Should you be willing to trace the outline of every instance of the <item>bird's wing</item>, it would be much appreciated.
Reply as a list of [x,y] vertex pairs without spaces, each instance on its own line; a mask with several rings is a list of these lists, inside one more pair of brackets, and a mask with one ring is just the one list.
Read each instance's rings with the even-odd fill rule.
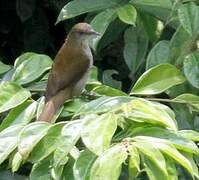
[[73,54],[69,53],[71,55],[64,56],[63,55],[64,59],[59,58],[55,59],[55,63],[53,66],[49,76],[48,81],[46,92],[46,101],[47,101],[52,97],[59,93],[60,91],[65,89],[66,88],[71,86],[72,88],[73,84],[74,84],[79,81],[88,70],[90,66],[90,61],[89,57],[84,56],[80,55],[79,57],[77,53]]

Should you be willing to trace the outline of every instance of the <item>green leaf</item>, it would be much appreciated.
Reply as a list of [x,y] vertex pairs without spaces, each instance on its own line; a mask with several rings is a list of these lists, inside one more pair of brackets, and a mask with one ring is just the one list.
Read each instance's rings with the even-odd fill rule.
[[11,66],[5,64],[0,61],[0,75],[5,73],[12,68],[11,67]]
[[48,158],[44,159],[44,160],[34,164],[31,171],[30,176],[30,180],[44,180],[51,179],[50,173],[51,165],[51,158]]
[[30,84],[27,88],[29,91],[38,92],[44,92],[46,89],[47,85],[47,81],[40,81],[38,82],[34,82]]
[[16,126],[12,126],[0,132],[0,143],[1,141],[0,146],[0,164],[2,163],[17,146],[17,138],[18,138],[17,136],[22,129],[24,127],[21,125],[14,125]]
[[168,141],[178,149],[182,151],[194,154],[199,154],[199,150],[197,146],[194,142],[190,141],[193,140],[188,138],[184,136],[183,135],[183,131],[181,134],[181,131],[176,132],[169,130],[157,127],[143,127],[136,128],[132,130],[132,136],[138,136],[138,135],[155,137],[163,139],[170,140]]
[[110,0],[107,4],[107,0],[95,0],[95,3],[93,3],[93,0],[88,0],[84,1],[80,0],[75,0],[71,1],[63,7],[57,19],[56,23],[60,23],[58,22],[77,16],[88,12],[92,12],[98,10],[107,9],[111,7],[117,6],[119,4],[120,0]]
[[169,180],[169,179],[168,175],[165,175],[160,169],[155,162],[154,162],[150,159],[148,157],[144,156],[143,158],[145,170],[149,179],[150,180],[159,180],[159,177],[161,177],[161,179],[165,180]]
[[169,64],[161,64],[152,68],[147,71],[139,78],[131,91],[131,94],[141,94],[146,95],[159,94],[172,87],[173,86],[183,83],[185,80],[180,71],[175,67]]
[[17,67],[21,64],[28,59],[32,59],[30,58],[36,54],[37,53],[32,52],[29,52],[25,53],[21,55],[18,57],[17,58],[14,63],[14,67],[16,68]]
[[180,25],[172,37],[172,39],[170,41],[170,59],[172,63],[179,67],[181,67],[183,63],[184,59],[184,57],[192,51],[193,50],[191,50],[196,41],[195,38],[194,38],[188,34],[188,32],[181,26]]
[[[141,11],[145,12],[146,13],[152,14],[154,16],[159,18],[157,19],[161,19],[165,21],[168,21],[168,17],[170,16],[172,8],[173,7],[172,4],[171,0],[139,0],[131,0],[130,3],[132,3],[135,7]],[[173,24],[172,22],[173,27],[177,27],[178,26],[178,22],[174,22]]]
[[166,168],[166,164],[165,159],[161,152],[152,145],[151,144],[150,142],[144,141],[138,141],[140,140],[136,137],[134,137],[133,139],[137,142],[133,142],[132,145],[136,147],[138,150],[140,152],[150,160],[156,168],[158,174],[162,176],[158,176],[165,180],[167,180],[168,174]]
[[26,176],[19,175],[15,173],[15,174],[9,171],[10,170],[4,170],[2,169],[0,170],[1,180],[27,180],[28,177]]
[[191,85],[197,88],[199,88],[199,77],[198,79],[199,75],[199,53],[197,50],[197,52],[190,54],[185,58],[183,67],[184,71],[184,73],[187,79]]
[[101,97],[95,100],[91,101],[88,103],[82,106],[77,113],[78,114],[90,114],[95,112],[96,113],[103,112],[107,112],[121,105],[121,103],[128,102],[132,100],[133,99],[132,97],[124,96],[119,96],[113,97],[103,96],[105,97]]
[[97,156],[90,151],[89,150],[85,150],[81,152],[73,167],[73,173],[76,180],[89,180],[90,175],[90,171],[94,161],[95,161]]
[[100,41],[98,45],[98,52],[99,52],[103,49],[107,47],[112,43],[117,41],[119,36],[120,38],[121,36],[125,30],[127,28],[128,24],[126,24],[121,21],[118,18],[116,19],[112,22],[110,24],[107,29],[105,34],[104,34],[100,40]]
[[177,126],[173,112],[167,107],[159,103],[150,102],[140,98],[138,100],[138,98],[133,100],[129,103],[124,104],[121,108],[122,109],[124,113],[123,112],[124,117],[125,117],[136,122],[143,122],[158,125],[165,127],[167,127],[175,131],[177,131]]
[[61,135],[61,131],[63,127],[65,124],[65,122],[60,122],[62,123],[57,123],[51,126],[48,131],[46,135],[40,140],[38,144],[36,144],[36,145],[31,153],[30,158],[29,158],[31,162],[37,162],[41,161],[49,155],[56,149],[59,144],[59,139]]
[[80,134],[82,129],[82,125],[80,121],[78,120],[70,122],[63,127],[61,132],[61,136],[58,141],[57,147],[54,153],[54,167],[56,168],[66,164],[66,163],[68,160],[67,156],[68,154],[74,146],[79,139],[80,138]]
[[24,89],[20,86],[14,83],[9,82],[5,82],[5,83],[0,84],[0,113],[6,111],[15,107],[21,104],[28,98],[31,96],[30,92],[25,89]]
[[95,180],[104,180],[106,179],[117,180],[119,177],[121,170],[122,163],[126,160],[127,156],[127,153],[125,148],[120,144],[118,144],[105,151],[104,153],[100,155],[94,163],[91,169],[90,178],[90,179]]
[[89,77],[87,83],[90,82],[96,82],[98,79],[98,68],[96,66],[92,66],[89,72]]
[[1,131],[6,128],[9,127],[9,123],[14,121],[16,117],[17,117],[29,106],[32,102],[32,100],[28,100],[18,106],[9,111],[8,115],[4,118],[0,126],[0,131]]
[[162,22],[160,21],[155,17],[147,13],[146,13],[139,11],[140,15],[139,13],[142,23],[143,23],[143,27],[147,34],[150,41],[153,42],[158,42],[156,41],[160,38],[163,28],[165,27],[163,26],[159,26],[162,25]]
[[99,116],[92,114],[86,116],[83,120],[83,129],[81,135],[83,141],[87,148],[94,153],[98,155],[99,155],[107,149],[109,148],[112,137],[114,134],[116,130],[117,126],[117,116],[111,113],[107,113]]
[[122,22],[123,20],[123,22],[128,24],[136,26],[135,25],[137,16],[137,12],[133,5],[129,4],[126,4],[126,5],[119,7],[117,10],[118,17],[119,17]]
[[113,96],[126,96],[128,95],[120,90],[113,88],[109,86],[104,85],[100,85],[92,89],[92,91],[100,95]]
[[168,41],[162,40],[164,41],[159,41],[152,49],[148,55],[147,60],[146,66],[146,70],[147,70],[157,65],[164,63],[170,63],[170,58],[169,60],[170,52],[169,41]]
[[117,75],[119,74],[118,71],[114,70],[107,70],[103,71],[103,84],[108,85],[106,86],[110,86],[117,89],[121,89],[122,85],[121,81],[119,81],[117,80],[112,77],[113,75]]
[[19,168],[23,161],[23,159],[20,153],[18,151],[14,156],[12,162],[12,166],[11,164],[12,168],[12,172],[16,172]]
[[74,163],[74,159],[70,158],[66,165],[64,166],[62,174],[61,180],[78,180],[76,179],[75,178],[73,172]]
[[132,179],[136,177],[140,171],[140,158],[138,150],[134,146],[130,146],[128,149],[129,153],[129,157],[130,155],[129,159],[128,168],[130,178]]
[[[92,23],[90,23],[94,30],[100,33],[101,35],[97,37],[94,39],[92,39],[91,46],[95,51],[97,48],[98,43],[101,38],[105,32],[109,25],[116,17],[116,13],[114,9],[108,9],[96,15],[91,22]],[[91,3],[94,4],[96,3]]]
[[186,93],[188,94],[182,94],[173,99],[172,100],[172,101],[177,102],[185,103],[189,105],[189,107],[190,105],[193,111],[197,111],[198,113],[199,109],[199,96],[193,95],[194,94],[190,94]]
[[172,4],[170,0],[163,0],[165,1],[159,0],[131,0],[130,2],[134,3],[135,4],[147,6],[149,7],[147,8],[154,7],[158,8],[158,7],[170,9],[172,6]]
[[174,111],[176,115],[176,119],[179,127],[179,129],[189,129],[193,127],[193,122],[194,114],[192,113],[190,113],[190,111],[186,104],[178,103],[173,104],[173,103],[171,104]]
[[14,109],[11,110],[8,115],[3,121],[0,127],[1,130],[13,125],[20,124],[25,125],[27,124],[34,118],[37,106],[37,102],[35,101],[28,101],[18,106]]
[[129,69],[132,73],[135,73],[145,60],[144,57],[146,53],[148,45],[148,38],[142,27],[138,28],[136,28],[132,26],[126,30],[124,34],[124,38],[125,44],[123,52],[124,59]]
[[22,159],[26,159],[32,151],[33,149],[40,140],[47,134],[48,130],[51,126],[49,123],[43,122],[38,122],[40,121],[31,123],[24,127],[24,128],[21,132],[18,138],[18,150],[21,155],[24,158]]
[[191,3],[183,4],[178,8],[178,14],[179,20],[183,27],[190,35],[194,35],[198,34],[199,28],[199,22],[198,24],[199,18],[199,7],[193,2],[189,2]]
[[194,158],[192,154],[184,153],[182,154],[188,159],[192,166],[194,176],[198,179],[199,179],[199,174],[198,165],[197,167],[195,160],[194,162]]
[[38,104],[36,114],[36,119],[38,119],[40,115],[41,114],[45,104],[45,97],[43,96],[41,97],[37,100]]
[[175,147],[170,144],[169,141],[163,140],[164,139],[155,138],[144,136],[138,136],[134,138],[137,141],[135,142],[140,142],[144,143],[148,142],[150,145],[151,146],[155,147],[155,148],[160,150],[161,151],[165,154],[173,159],[181,165],[192,175],[194,174],[192,167],[191,162],[177,150],[176,151]]
[[168,174],[170,179],[174,180],[178,180],[178,174],[175,163],[171,158],[167,157],[166,159],[166,163]]
[[184,137],[190,140],[197,142],[199,142],[199,132],[192,130],[181,130],[179,133]]
[[52,64],[52,60],[48,56],[40,54],[33,53],[29,54],[26,53],[26,54],[19,57],[15,64],[15,71],[12,77],[12,81],[16,82],[20,84],[26,84],[31,82],[37,79],[46,71],[50,69]]

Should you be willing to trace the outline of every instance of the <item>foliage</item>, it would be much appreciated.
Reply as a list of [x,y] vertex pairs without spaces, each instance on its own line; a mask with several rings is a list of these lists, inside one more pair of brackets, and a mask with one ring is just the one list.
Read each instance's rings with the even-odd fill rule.
[[[198,73],[198,49],[197,45],[199,29],[198,22],[199,9],[196,2],[192,1],[156,0],[110,0],[107,4],[107,0],[74,0],[67,3],[61,11],[57,19],[57,23],[86,13],[85,17],[97,32],[103,33],[101,37],[89,43],[99,57],[103,57],[104,49],[108,49],[113,44],[123,39],[122,56],[118,55],[128,68],[127,74],[131,79],[129,95],[121,90],[124,85],[124,80],[115,79],[113,75],[121,75],[120,68],[113,70],[109,69],[99,74],[96,69],[103,70],[99,68],[93,67],[88,81],[85,88],[90,94],[68,100],[55,116],[56,123],[35,122],[40,113],[44,103],[43,93],[47,82],[48,72],[52,64],[51,58],[45,55],[29,52],[21,55],[15,61],[14,66],[5,65],[1,61],[0,72],[1,81],[0,88],[0,109],[2,122],[0,126],[0,160],[2,172],[0,174],[5,177],[11,175],[5,169],[9,169],[16,174],[16,178],[23,178],[28,175],[32,180],[39,179],[89,179],[93,180],[98,179],[146,179],[155,180],[161,178],[166,180],[175,179],[195,179],[199,178],[198,166],[199,152],[198,144],[199,140],[198,123],[199,102],[198,91],[199,84]],[[174,33],[171,38],[165,38],[165,31],[168,27],[173,29]],[[22,21],[29,17],[18,12]],[[33,12],[27,9],[22,13]],[[97,80],[101,75],[102,83]]]

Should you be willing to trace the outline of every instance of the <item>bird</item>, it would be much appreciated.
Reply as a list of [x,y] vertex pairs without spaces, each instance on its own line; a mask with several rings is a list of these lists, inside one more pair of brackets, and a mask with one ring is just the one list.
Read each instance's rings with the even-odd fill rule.
[[89,46],[88,40],[96,37],[101,34],[97,32],[87,23],[83,22],[74,25],[68,34],[66,39],[64,43],[60,49],[55,57],[52,67],[49,73],[45,95],[45,104],[43,109],[38,119],[36,120],[52,123],[54,115],[64,103],[67,100],[80,95],[85,85],[88,78],[89,71],[93,64],[93,58],[91,50]]

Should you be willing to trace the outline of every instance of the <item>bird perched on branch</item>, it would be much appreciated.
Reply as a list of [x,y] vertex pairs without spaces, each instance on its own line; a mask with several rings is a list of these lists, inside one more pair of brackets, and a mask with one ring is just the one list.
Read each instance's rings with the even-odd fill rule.
[[73,27],[69,33],[65,42],[60,49],[56,56],[51,70],[49,74],[46,92],[45,97],[45,105],[41,114],[38,119],[40,121],[52,122],[53,117],[56,112],[64,103],[68,99],[72,98],[73,96],[77,96],[81,94],[81,92],[84,87],[88,77],[88,73],[93,63],[93,59],[91,51],[89,47],[88,42],[89,37],[95,37],[99,35],[99,33],[93,30],[89,24],[85,23],[78,23]]

